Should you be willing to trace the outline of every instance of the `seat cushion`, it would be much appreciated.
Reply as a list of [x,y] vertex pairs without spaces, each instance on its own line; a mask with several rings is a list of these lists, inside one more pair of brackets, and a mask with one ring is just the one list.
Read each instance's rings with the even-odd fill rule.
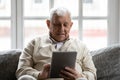
[[91,52],[91,53],[93,56],[93,60],[95,65],[97,69],[97,80],[120,80],[120,46],[118,45],[114,46],[113,46],[98,50],[94,51]]
[[18,62],[19,57],[21,52],[20,50],[9,50],[7,51],[1,51],[0,54],[0,80],[16,80],[15,73],[17,68]]

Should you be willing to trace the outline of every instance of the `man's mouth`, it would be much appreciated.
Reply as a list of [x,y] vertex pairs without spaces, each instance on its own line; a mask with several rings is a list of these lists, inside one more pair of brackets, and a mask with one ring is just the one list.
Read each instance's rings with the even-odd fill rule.
[[60,35],[66,35],[64,34],[57,34]]

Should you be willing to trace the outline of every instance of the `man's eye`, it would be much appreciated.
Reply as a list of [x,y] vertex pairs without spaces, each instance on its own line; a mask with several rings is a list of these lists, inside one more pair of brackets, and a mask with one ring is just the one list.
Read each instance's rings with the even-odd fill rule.
[[65,27],[69,26],[67,25],[69,24],[64,24]]

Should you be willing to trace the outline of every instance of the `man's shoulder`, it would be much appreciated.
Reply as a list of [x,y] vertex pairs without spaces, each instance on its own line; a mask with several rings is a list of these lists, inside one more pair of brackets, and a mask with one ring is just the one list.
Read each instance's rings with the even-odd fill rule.
[[31,43],[35,44],[36,43],[43,42],[49,39],[49,36],[45,35],[43,36],[39,36],[35,37],[28,41],[28,43],[30,43],[31,45]]
[[70,40],[71,41],[74,43],[79,43],[83,44],[82,40],[78,39],[80,38],[75,38],[71,37]]
[[49,39],[49,36],[47,35],[40,35],[42,36],[38,36],[33,39],[33,40],[38,41]]
[[78,38],[70,38],[71,43],[76,45],[77,46],[84,46],[85,48],[86,45],[83,41]]

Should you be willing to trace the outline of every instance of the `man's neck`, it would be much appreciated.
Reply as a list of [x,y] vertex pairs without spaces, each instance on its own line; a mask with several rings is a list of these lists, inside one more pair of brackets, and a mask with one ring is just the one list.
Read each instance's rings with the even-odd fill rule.
[[50,36],[50,40],[54,43],[56,44],[57,43],[63,43],[67,41],[68,39],[69,41],[69,37],[63,41],[57,41],[53,38]]

